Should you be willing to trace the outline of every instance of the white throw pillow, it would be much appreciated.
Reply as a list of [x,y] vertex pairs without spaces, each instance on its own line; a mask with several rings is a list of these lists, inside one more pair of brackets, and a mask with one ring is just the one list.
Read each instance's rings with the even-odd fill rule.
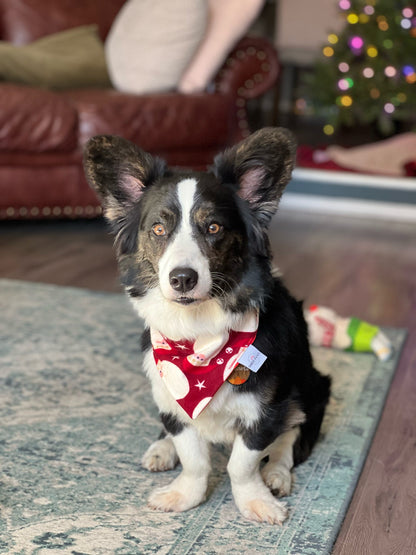
[[109,74],[114,87],[121,91],[131,93],[147,93],[167,90],[176,88],[181,76],[191,59],[204,35],[208,17],[206,0],[128,0],[115,19],[106,41],[105,48]]

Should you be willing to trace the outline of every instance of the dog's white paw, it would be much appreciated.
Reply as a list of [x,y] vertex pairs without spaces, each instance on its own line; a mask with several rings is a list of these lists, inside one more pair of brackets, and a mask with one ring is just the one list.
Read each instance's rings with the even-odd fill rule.
[[287,517],[287,510],[284,504],[277,500],[266,487],[262,488],[257,487],[257,492],[253,492],[251,487],[240,487],[233,490],[236,504],[243,516],[248,519],[258,522],[281,525]]
[[281,497],[289,495],[291,490],[292,480],[292,476],[290,471],[285,466],[274,463],[267,463],[262,470],[261,474],[265,483],[274,495]]
[[178,457],[173,443],[170,437],[166,437],[155,442],[151,445],[143,456],[141,462],[143,467],[154,472],[170,470],[174,468],[178,462]]
[[181,512],[186,511],[198,505],[205,500],[206,482],[198,480],[191,480],[180,475],[169,485],[155,490],[150,496],[148,502],[149,507],[153,509],[169,512]]
[[182,512],[190,509],[199,504],[199,501],[195,502],[178,490],[167,486],[167,487],[156,489],[150,496],[148,502],[149,507],[156,510],[161,510],[167,512]]

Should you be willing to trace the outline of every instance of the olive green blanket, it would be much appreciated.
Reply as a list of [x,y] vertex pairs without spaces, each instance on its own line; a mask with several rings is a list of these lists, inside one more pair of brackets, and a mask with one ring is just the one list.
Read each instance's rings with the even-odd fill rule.
[[111,85],[107,71],[103,44],[99,37],[96,25],[87,25],[74,28],[44,37],[27,45],[18,46],[4,41],[0,41],[0,81],[12,82],[17,84],[58,90],[85,87],[110,87]]

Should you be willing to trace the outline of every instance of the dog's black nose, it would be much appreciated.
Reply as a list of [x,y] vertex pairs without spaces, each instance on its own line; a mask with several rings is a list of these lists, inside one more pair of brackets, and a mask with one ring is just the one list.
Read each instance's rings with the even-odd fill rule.
[[178,267],[171,271],[169,275],[169,282],[172,288],[176,291],[183,293],[189,292],[194,288],[197,283],[198,279],[198,273],[191,268],[187,267]]

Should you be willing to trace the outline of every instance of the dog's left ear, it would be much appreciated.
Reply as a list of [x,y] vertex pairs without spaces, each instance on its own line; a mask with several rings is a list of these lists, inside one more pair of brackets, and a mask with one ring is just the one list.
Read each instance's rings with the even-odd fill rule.
[[295,161],[296,145],[293,135],[287,129],[268,127],[251,134],[248,138],[216,157],[213,170],[216,175],[222,182],[233,183],[237,185],[239,195],[250,204],[252,210],[259,221],[266,228],[278,207],[279,201],[285,187],[290,180]]

